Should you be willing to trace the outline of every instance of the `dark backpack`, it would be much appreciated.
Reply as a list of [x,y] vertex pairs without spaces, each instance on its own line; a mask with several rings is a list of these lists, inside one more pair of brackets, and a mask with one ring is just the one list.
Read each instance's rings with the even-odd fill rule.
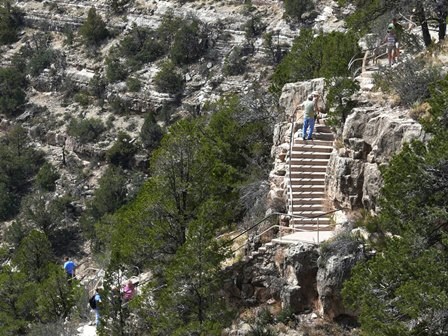
[[92,296],[89,300],[89,304],[91,308],[92,309],[96,309],[97,307],[95,298],[96,294]]

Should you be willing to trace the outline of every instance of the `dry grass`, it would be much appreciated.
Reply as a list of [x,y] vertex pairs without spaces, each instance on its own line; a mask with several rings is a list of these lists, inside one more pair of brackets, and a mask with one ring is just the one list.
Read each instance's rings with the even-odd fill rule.
[[422,119],[426,119],[430,117],[430,113],[431,107],[429,103],[425,102],[423,103],[417,103],[413,105],[409,112],[409,117],[410,117],[415,120],[418,121]]

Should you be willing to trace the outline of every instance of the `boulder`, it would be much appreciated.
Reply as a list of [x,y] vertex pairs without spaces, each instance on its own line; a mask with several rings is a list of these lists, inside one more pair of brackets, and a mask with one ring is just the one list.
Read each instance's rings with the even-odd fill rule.
[[333,319],[340,317],[344,315],[351,316],[356,316],[356,313],[344,306],[341,294],[344,281],[350,276],[352,268],[360,260],[365,258],[364,249],[357,241],[347,236],[340,236],[326,244],[326,251],[320,255],[317,263],[319,267],[316,278],[317,282],[317,290],[319,298],[319,308],[320,314],[328,318]]

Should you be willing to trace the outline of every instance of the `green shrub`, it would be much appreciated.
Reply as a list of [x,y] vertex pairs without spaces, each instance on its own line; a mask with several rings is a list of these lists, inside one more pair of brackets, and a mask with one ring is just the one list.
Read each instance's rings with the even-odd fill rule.
[[108,0],[108,2],[111,8],[114,13],[119,14],[124,13],[128,6],[132,1],[133,0]]
[[290,306],[287,306],[289,307],[284,308],[277,317],[277,320],[282,323],[286,324],[289,322],[294,320],[295,319],[294,315]]
[[96,9],[92,6],[89,10],[87,19],[80,28],[79,32],[83,39],[86,45],[91,46],[97,46],[105,39],[109,36],[109,32],[106,27],[105,23],[99,14],[96,13]]
[[105,127],[103,123],[100,119],[92,118],[86,119],[73,119],[68,126],[68,134],[75,137],[82,143],[92,142],[98,139],[101,134],[105,131]]
[[244,74],[247,68],[247,58],[243,56],[242,48],[237,45],[225,59],[223,69],[223,73],[228,76],[240,75]]
[[33,76],[37,76],[43,70],[49,67],[58,56],[58,52],[52,49],[47,49],[46,51],[40,52],[35,53],[35,54],[30,60],[28,65],[29,71],[29,73]]
[[0,45],[13,43],[17,40],[17,36],[18,30],[22,23],[22,14],[17,8],[12,6],[12,1],[8,0],[2,0],[0,3]]
[[85,215],[91,217],[95,221],[96,221],[106,214],[111,213],[119,208],[123,204],[126,202],[126,179],[121,168],[113,166],[107,169],[99,181],[99,188],[95,190],[94,197],[87,207],[87,211]]
[[39,168],[43,163],[43,153],[35,150],[30,145],[30,141],[26,130],[20,126],[14,126],[4,137],[0,138],[0,220],[4,220],[12,218],[19,210],[21,198],[30,190],[30,182],[37,172]]
[[329,109],[328,114],[328,124],[334,126],[339,126],[344,125],[346,118],[352,111],[356,103],[357,102],[351,99],[352,95],[359,90],[360,86],[356,81],[349,78],[339,77],[326,80],[326,90],[328,93],[326,97],[326,105]]
[[49,69],[52,64],[51,71],[56,72],[65,65],[64,62],[64,57],[62,53],[49,47],[52,37],[49,33],[35,33],[28,39],[26,44],[20,48],[20,52],[15,54],[12,61],[16,68],[21,69],[26,73],[34,77],[39,75],[44,69]]
[[165,92],[173,94],[177,94],[183,91],[184,85],[184,77],[177,70],[174,64],[170,61],[166,61],[161,64],[160,69],[155,76],[154,80],[157,90],[161,92]]
[[151,151],[158,147],[163,135],[163,132],[161,128],[157,123],[153,113],[148,113],[146,116],[140,132],[140,137],[143,145],[147,150]]
[[53,255],[50,242],[44,233],[37,230],[33,230],[23,239],[14,255],[13,263],[19,267],[20,271],[24,273],[33,281],[39,282],[45,279],[48,274],[48,265],[53,259]]
[[346,33],[334,32],[327,34],[321,33],[315,37],[313,31],[309,29],[302,29],[299,36],[295,38],[291,51],[285,56],[277,67],[272,77],[272,81],[271,90],[276,93],[280,92],[284,84],[321,77],[329,78],[334,77],[346,77],[350,75],[347,66],[351,58],[359,53],[359,48],[357,44],[358,39],[355,34],[350,32]]
[[254,38],[261,35],[266,28],[266,24],[263,23],[260,16],[253,16],[244,24],[243,29],[245,31],[245,35],[247,39]]
[[422,102],[426,99],[430,97],[430,93],[429,89],[431,85],[442,78],[441,72],[439,68],[427,65],[424,60],[418,59],[411,59],[400,63],[397,67],[383,69],[383,71],[374,76],[375,85],[384,91],[389,92],[395,92],[400,96],[400,100],[402,104],[409,107],[416,103]]
[[126,79],[128,75],[128,70],[126,67],[118,58],[114,57],[108,57],[106,60],[106,76],[107,80],[111,83],[113,82],[122,81]]
[[88,94],[85,92],[79,92],[74,95],[73,100],[79,104],[83,107],[87,107],[90,103],[90,100]]
[[123,168],[130,168],[132,164],[132,160],[137,150],[136,146],[131,142],[131,138],[128,134],[124,132],[119,132],[117,140],[109,150],[107,150],[106,155],[107,160],[112,164],[116,166],[120,166]]
[[176,33],[170,50],[170,56],[173,62],[178,65],[191,63],[197,60],[205,53],[207,45],[207,35],[201,31],[200,21],[194,18],[186,21],[183,21],[180,27]]
[[168,42],[163,37],[163,35],[155,31],[145,27],[139,27],[135,24],[131,30],[121,41],[117,51],[120,56],[126,59],[126,64],[134,70],[138,70],[143,64],[155,61],[167,53],[169,46]]
[[16,116],[21,112],[21,108],[26,100],[26,95],[24,90],[26,89],[26,84],[25,75],[15,67],[9,68],[0,68],[0,113],[4,113],[8,116]]
[[91,79],[89,82],[89,86],[88,90],[91,95],[98,98],[103,98],[105,92],[106,86],[106,82],[102,76],[100,74],[96,73]]
[[127,87],[130,92],[136,92],[140,91],[141,87],[141,82],[139,78],[133,77],[131,77],[127,79],[126,83]]
[[5,220],[9,218],[13,215],[14,215],[17,209],[15,205],[17,201],[16,202],[16,198],[14,194],[6,183],[0,182],[0,220]]
[[109,98],[109,103],[111,112],[121,115],[125,115],[129,113],[130,109],[129,102],[128,102],[121,98],[117,95],[116,95]]
[[36,176],[36,183],[38,187],[42,190],[49,191],[54,191],[55,189],[55,182],[59,179],[60,175],[57,171],[53,166],[52,164],[47,162],[48,163],[43,164],[40,169]]
[[314,4],[312,0],[284,0],[285,14],[288,17],[295,21],[300,21],[303,14],[307,12],[312,11],[314,8]]

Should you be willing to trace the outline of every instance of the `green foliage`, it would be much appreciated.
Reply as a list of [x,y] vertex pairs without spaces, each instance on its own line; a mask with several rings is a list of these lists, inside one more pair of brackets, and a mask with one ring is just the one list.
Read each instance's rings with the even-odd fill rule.
[[433,83],[441,79],[441,73],[439,68],[430,66],[420,59],[410,59],[402,62],[393,68],[384,69],[382,73],[379,73],[374,77],[375,81],[375,85],[385,91],[392,91],[397,93],[400,97],[401,103],[406,106],[411,106],[416,102],[420,103],[430,97],[429,86]]
[[57,57],[58,57],[59,53],[52,49],[48,49],[40,53],[36,53],[30,60],[29,63],[29,73],[34,76],[36,76],[44,69],[48,68]]
[[206,51],[208,39],[206,33],[201,30],[201,22],[195,18],[191,18],[181,22],[181,24],[174,37],[170,51],[171,60],[177,65],[188,64],[198,60]]
[[329,108],[327,124],[335,126],[343,126],[347,117],[352,111],[352,109],[356,106],[356,102],[351,98],[354,93],[358,92],[360,87],[357,81],[348,78],[344,78],[339,77],[335,78],[327,79],[325,85],[328,93],[326,97],[326,106]]
[[141,82],[139,78],[133,77],[131,77],[127,79],[126,83],[127,87],[130,92],[139,92],[141,88]]
[[111,213],[119,208],[126,201],[126,190],[125,185],[126,179],[121,168],[109,167],[99,181],[99,188],[95,191],[93,200],[89,206],[89,210],[93,217],[97,220],[107,213]]
[[96,9],[92,6],[89,10],[88,15],[86,20],[80,28],[79,31],[80,34],[84,40],[85,44],[89,46],[97,46],[105,39],[109,36],[109,32],[106,27],[105,23],[99,14],[96,13]]
[[34,77],[38,76],[44,69],[48,69],[51,67],[52,74],[55,74],[57,71],[65,66],[64,62],[64,58],[62,54],[59,50],[55,50],[49,47],[52,38],[50,34],[46,33],[37,33],[29,37],[26,44],[20,48],[20,51],[13,57],[13,63],[17,69],[22,69],[23,72]]
[[75,137],[82,143],[92,142],[98,139],[101,134],[105,131],[105,127],[103,123],[100,119],[92,118],[86,119],[73,119],[68,126],[67,130],[68,134]]
[[51,243],[53,252],[61,254],[66,253],[73,248],[74,244],[73,239],[73,233],[63,226],[66,223],[67,211],[70,204],[71,198],[66,196],[52,199],[49,194],[36,193],[28,195],[23,201],[22,214],[24,219],[30,228],[37,229],[45,234],[50,242]]
[[222,70],[225,75],[230,76],[240,75],[244,74],[247,68],[247,58],[243,54],[243,49],[237,45],[225,59],[224,65]]
[[91,79],[89,83],[88,93],[97,98],[102,99],[104,95],[107,83],[104,79],[100,74],[96,73]]
[[37,296],[37,313],[38,311],[40,321],[45,323],[58,321],[58,320],[67,318],[70,314],[76,302],[76,296],[80,295],[81,288],[74,283],[70,283],[67,281],[67,277],[63,269],[59,266],[54,264],[50,264],[48,277],[39,285]]
[[153,113],[148,113],[145,117],[144,122],[140,131],[140,137],[143,145],[148,151],[152,151],[158,147],[163,135],[163,130],[158,124],[155,118]]
[[128,70],[126,66],[117,58],[113,57],[108,57],[106,60],[106,77],[108,81],[112,83],[113,82],[121,81],[126,79],[128,75]]
[[108,4],[109,4],[113,12],[117,14],[121,14],[125,12],[128,6],[132,1],[133,0],[108,0]]
[[26,333],[29,322],[33,319],[33,315],[35,310],[35,285],[28,281],[26,273],[13,271],[9,266],[5,266],[0,269],[0,334],[7,336],[12,336],[21,335]]
[[129,100],[125,100],[118,95],[117,95],[110,97],[108,100],[110,108],[110,110],[114,113],[121,115],[125,115],[129,113],[131,108]]
[[119,132],[117,140],[110,149],[107,150],[106,155],[107,160],[112,164],[117,166],[121,166],[123,168],[130,168],[132,165],[132,160],[137,150],[136,146],[131,142],[131,138],[128,134],[124,132]]
[[352,57],[360,52],[357,43],[358,38],[351,32],[346,33],[334,32],[327,34],[321,33],[317,36],[309,29],[302,29],[298,37],[295,38],[291,51],[287,54],[276,68],[272,78],[272,85],[271,89],[276,93],[280,92],[284,84],[292,82],[307,80],[314,78],[321,77],[329,78],[334,77],[341,77],[350,75],[348,72],[347,65]]
[[314,10],[314,4],[312,0],[285,0],[284,3],[285,15],[294,21],[300,21],[303,14],[310,11]]
[[155,76],[154,80],[157,90],[161,92],[165,92],[173,94],[178,94],[182,92],[184,88],[184,79],[182,74],[180,74],[174,64],[170,61],[166,61],[161,64],[160,69]]
[[0,68],[0,113],[4,113],[8,116],[16,116],[21,112],[21,108],[26,100],[26,95],[24,89],[26,88],[26,84],[25,75],[15,67],[11,67],[9,68]]
[[125,58],[127,63],[132,69],[137,70],[144,64],[149,62],[153,62],[165,55],[168,49],[168,45],[166,41],[164,41],[163,36],[156,31],[151,30],[151,29],[134,25],[131,31],[123,39],[120,43],[118,50],[119,55]]
[[381,233],[391,232],[395,237],[383,239],[380,253],[371,259],[356,266],[351,279],[346,282],[343,293],[347,304],[360,311],[360,319],[364,335],[442,335],[447,333],[446,318],[448,292],[446,288],[448,251],[446,247],[447,239],[445,228],[448,218],[445,210],[448,203],[448,181],[446,172],[448,168],[448,131],[443,121],[446,116],[448,86],[445,80],[437,84],[431,92],[433,96],[430,101],[433,119],[428,121],[425,127],[433,132],[432,137],[426,144],[416,141],[405,146],[401,152],[392,159],[388,168],[383,171],[384,184],[380,206],[382,210],[378,217],[371,220]]
[[[207,117],[181,120],[172,126],[162,140],[159,147],[152,152],[149,176],[136,198],[112,215],[104,216],[95,226],[95,233],[100,247],[110,250],[111,264],[114,269],[129,269],[135,266],[151,268],[154,272],[154,280],[132,304],[131,309],[140,327],[148,334],[169,335],[180,335],[194,333],[201,335],[220,335],[223,328],[229,322],[229,313],[220,290],[223,286],[222,262],[228,255],[228,247],[225,241],[215,238],[240,218],[242,212],[239,198],[242,187],[267,173],[270,146],[265,145],[272,137],[271,125],[267,121],[271,111],[262,104],[266,95],[259,97],[251,93],[241,100],[236,97],[221,101],[209,107]],[[107,325],[119,326],[120,315],[114,316],[120,310],[112,309],[107,312]],[[147,297],[154,297],[154,302],[148,302]],[[155,120],[150,116],[152,125]]]
[[15,205],[16,203],[16,198],[14,194],[10,189],[6,183],[0,182],[0,219],[6,219],[11,217],[16,212],[17,208]]
[[9,0],[2,0],[0,3],[0,45],[9,44],[14,42],[17,40],[17,36],[18,30],[22,23],[22,15],[17,8],[12,6],[12,2]]
[[273,32],[268,32],[264,34],[263,35],[263,45],[269,52],[270,56],[270,60],[273,64],[277,65],[281,60],[283,56],[283,52],[281,46],[279,42],[279,37],[277,34],[277,38],[275,43],[274,40],[274,36]]
[[52,164],[47,162],[47,163],[43,164],[40,169],[36,176],[36,183],[38,187],[42,190],[47,191],[54,191],[55,189],[55,182],[59,179],[60,175],[57,171]]
[[53,257],[50,243],[45,234],[36,230],[33,230],[22,240],[17,251],[14,253],[13,263],[18,266],[21,272],[27,275],[27,277],[33,281],[39,282],[45,279],[48,274],[48,264],[52,261]]
[[0,220],[6,220],[16,215],[20,205],[20,200],[28,191],[31,179],[37,172],[43,161],[43,154],[33,149],[30,145],[29,139],[26,130],[19,126],[14,126],[4,138],[0,138],[0,171],[0,205]]
[[247,39],[254,38],[260,36],[266,28],[266,24],[262,22],[261,17],[262,16],[257,15],[252,17],[244,24],[243,28],[245,32],[245,35]]
[[269,326],[264,326],[256,324],[255,326],[251,326],[251,330],[248,334],[248,336],[277,336],[277,333]]
[[90,238],[94,238],[94,224],[106,215],[112,213],[121,207],[127,201],[126,178],[121,168],[120,167],[110,166],[104,173],[99,182],[99,188],[95,190],[94,196],[90,203],[87,204],[87,209],[80,220],[84,234]]
[[83,107],[87,107],[90,103],[90,100],[88,94],[85,92],[81,91],[81,92],[76,93],[73,98],[73,100]]
[[282,309],[281,311],[276,318],[278,322],[280,322],[284,324],[288,324],[290,321],[294,321],[295,319],[295,317],[291,308],[291,307],[288,306],[288,307]]
[[271,312],[267,308],[263,308],[258,312],[256,320],[258,324],[262,326],[266,326],[270,324],[274,323],[274,317]]

